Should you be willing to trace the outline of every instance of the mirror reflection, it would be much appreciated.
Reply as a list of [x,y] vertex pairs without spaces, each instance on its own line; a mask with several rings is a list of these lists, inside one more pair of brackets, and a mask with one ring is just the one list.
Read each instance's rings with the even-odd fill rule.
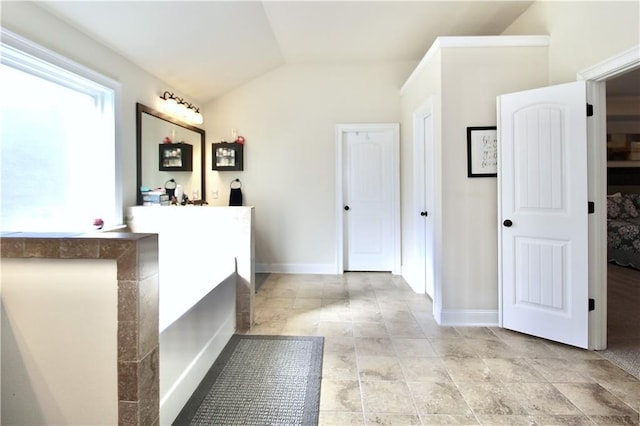
[[[205,190],[204,169],[205,130],[181,122],[159,111],[138,103],[136,107],[137,117],[137,172],[136,199],[138,205],[143,205],[140,187],[146,187],[152,190],[159,188],[175,188],[178,184],[182,187],[184,195],[191,201],[196,201],[204,199]],[[186,149],[178,149],[180,143],[191,145],[191,161],[192,165],[189,171],[180,170],[181,167],[167,167],[167,164],[177,164],[188,163],[188,158],[180,159],[178,163],[173,160],[163,162],[161,156],[162,151],[167,155],[171,152],[187,153]],[[168,145],[169,140],[173,145]],[[168,147],[177,149],[165,149]]]

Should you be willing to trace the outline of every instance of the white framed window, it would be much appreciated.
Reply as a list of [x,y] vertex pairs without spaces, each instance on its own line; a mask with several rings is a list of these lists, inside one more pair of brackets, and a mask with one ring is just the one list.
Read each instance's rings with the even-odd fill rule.
[[122,189],[120,168],[118,164],[119,146],[116,131],[116,103],[119,98],[119,84],[99,74],[3,29],[0,57],[0,164],[1,181],[0,230],[6,232],[81,232],[93,229],[93,219],[103,219],[105,228],[112,228],[122,224]]

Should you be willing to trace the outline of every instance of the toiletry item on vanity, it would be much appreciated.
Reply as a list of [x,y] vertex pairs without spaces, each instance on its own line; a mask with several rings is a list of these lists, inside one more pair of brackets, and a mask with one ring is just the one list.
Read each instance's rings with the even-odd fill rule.
[[178,204],[181,204],[183,200],[184,191],[182,186],[181,184],[177,184],[175,190],[175,197],[177,201]]

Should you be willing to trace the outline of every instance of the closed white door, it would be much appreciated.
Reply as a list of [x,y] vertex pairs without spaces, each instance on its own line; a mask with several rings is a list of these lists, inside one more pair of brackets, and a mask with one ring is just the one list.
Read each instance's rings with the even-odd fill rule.
[[425,293],[434,299],[435,265],[435,180],[434,166],[435,162],[434,153],[433,122],[432,105],[430,101],[419,108],[413,115],[414,133],[414,201],[413,218],[415,225],[415,256],[413,268],[415,272],[409,277],[408,282],[416,293]]
[[587,103],[585,81],[498,96],[498,125],[499,167],[498,171],[501,310],[501,324],[505,328],[584,348],[588,348],[588,230],[587,167]]
[[346,131],[342,135],[343,159],[343,189],[344,259],[344,271],[394,271],[394,181],[394,162],[397,161],[394,146],[398,130],[398,126],[374,126],[368,129],[366,125],[362,129]]

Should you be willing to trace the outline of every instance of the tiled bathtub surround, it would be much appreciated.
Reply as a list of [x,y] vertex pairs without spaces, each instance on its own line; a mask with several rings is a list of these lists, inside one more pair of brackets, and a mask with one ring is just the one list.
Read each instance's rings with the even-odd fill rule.
[[640,382],[595,352],[582,350],[498,328],[439,327],[432,317],[432,305],[428,297],[414,294],[401,278],[382,273],[348,273],[341,276],[269,275],[257,292],[254,334],[321,335],[325,337],[320,415],[320,425],[415,425],[442,424],[489,425],[516,424],[557,425],[639,425]]
[[23,233],[3,234],[0,240],[1,258],[91,259],[115,259],[117,264],[118,308],[118,334],[117,338],[118,356],[118,424],[123,425],[158,425],[159,411],[158,307],[158,241],[156,234],[108,233],[90,234],[29,234]]

